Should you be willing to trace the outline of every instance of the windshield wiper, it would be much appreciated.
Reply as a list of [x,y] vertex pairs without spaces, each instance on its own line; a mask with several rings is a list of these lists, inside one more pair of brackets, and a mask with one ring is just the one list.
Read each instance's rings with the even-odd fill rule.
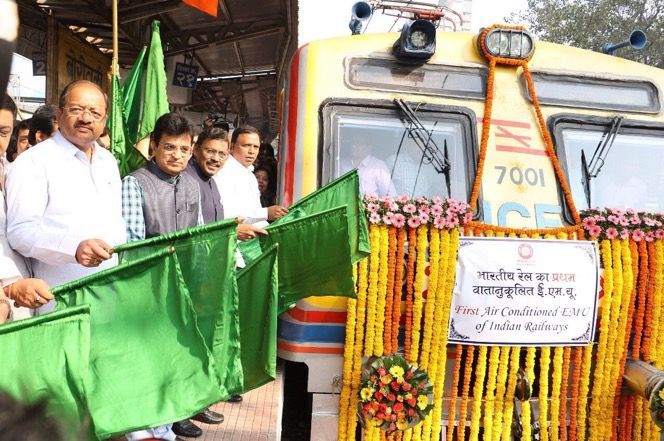
[[589,164],[586,160],[585,154],[583,150],[581,152],[581,157],[582,177],[585,194],[589,209],[591,206],[591,201],[590,180],[597,177],[605,164],[606,159],[613,145],[621,127],[623,120],[623,116],[615,116],[612,120],[611,125],[608,130],[604,132],[597,146],[594,151]]
[[447,146],[447,142],[445,139],[443,152],[437,145],[432,137],[433,131],[427,130],[413,109],[402,99],[395,99],[394,103],[401,112],[404,118],[408,121],[409,125],[406,129],[409,136],[422,151],[422,155],[415,185],[416,186],[422,164],[425,159],[429,165],[430,163],[436,172],[445,176],[448,197],[451,197],[451,176],[450,178],[451,166],[449,159]]

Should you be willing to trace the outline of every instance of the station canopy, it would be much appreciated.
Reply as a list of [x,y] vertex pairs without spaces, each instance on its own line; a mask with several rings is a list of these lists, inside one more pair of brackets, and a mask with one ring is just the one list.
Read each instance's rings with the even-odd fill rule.
[[[265,133],[274,136],[277,131],[277,84],[282,72],[286,72],[288,61],[296,43],[291,38],[296,11],[292,0],[218,0],[217,17],[205,13],[179,0],[118,0],[119,42],[119,62],[121,68],[130,68],[142,47],[149,44],[151,22],[158,19],[161,24],[161,36],[167,66],[175,61],[199,66],[197,84],[184,101],[174,105],[177,110],[206,113],[217,112],[232,122],[238,114],[242,122],[255,125]],[[21,24],[17,44],[17,52],[29,58],[36,52],[45,52],[47,48],[47,30],[49,17],[53,17],[58,26],[67,28],[108,55],[112,56],[112,0],[17,0]]]

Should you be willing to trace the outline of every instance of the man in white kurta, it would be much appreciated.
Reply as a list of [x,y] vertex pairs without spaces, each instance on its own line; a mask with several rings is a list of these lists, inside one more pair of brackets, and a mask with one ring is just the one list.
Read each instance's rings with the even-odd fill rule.
[[253,164],[258,154],[260,143],[260,138],[256,129],[250,126],[242,126],[234,130],[231,140],[230,156],[219,173],[215,177],[220,192],[225,218],[244,217],[246,222],[261,227],[266,226],[268,221],[276,220],[289,212],[286,207],[275,205],[268,207],[262,207],[260,200],[260,193],[255,175],[253,173]]
[[[51,286],[68,282],[91,274],[114,265],[117,261],[112,256],[112,247],[127,240],[121,208],[121,183],[116,161],[110,153],[95,142],[105,126],[107,111],[107,98],[96,84],[85,81],[78,81],[65,88],[61,96],[57,114],[59,133],[28,150],[17,159],[7,177],[7,236],[10,244],[17,252],[30,259],[33,276],[44,280]],[[38,310],[46,313],[54,308],[53,301]]]

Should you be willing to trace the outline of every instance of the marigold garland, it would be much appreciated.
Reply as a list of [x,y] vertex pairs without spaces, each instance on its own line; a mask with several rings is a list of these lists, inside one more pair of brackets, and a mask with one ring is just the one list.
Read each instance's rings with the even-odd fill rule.
[[[586,439],[587,427],[589,421],[587,421],[587,411],[590,387],[591,368],[593,349],[593,345],[583,346],[583,358],[581,376],[581,380],[579,384],[578,403],[577,411],[576,440],[583,441]],[[569,438],[573,441],[575,439]]]
[[366,317],[366,308],[368,285],[368,267],[369,259],[364,259],[358,263],[358,275],[357,294],[355,319],[356,319],[353,357],[350,395],[351,399],[348,408],[344,411],[348,412],[346,437],[349,441],[355,439],[355,434],[357,423],[356,417],[350,418],[350,414],[355,415],[356,407],[352,397],[357,397],[361,378],[363,346]]
[[388,227],[384,226],[379,226],[379,257],[378,280],[377,291],[376,312],[374,322],[375,327],[373,355],[379,356],[383,355],[384,351],[383,341],[385,314],[387,299],[387,281],[389,268],[388,264],[389,244],[389,236]]
[[372,225],[369,228],[370,247],[373,251],[369,257],[369,273],[366,314],[367,312],[364,346],[364,356],[367,357],[373,355],[374,347],[376,315],[380,313],[377,311],[378,291],[378,276],[380,257],[380,232],[378,226]]
[[427,232],[427,227],[418,227],[417,232],[417,248],[416,269],[414,285],[412,320],[411,337],[409,358],[412,363],[417,363],[420,346],[420,334],[422,321],[423,305],[423,298],[424,282],[426,266]]
[[[444,283],[444,289],[442,287],[443,301],[439,302],[441,310],[436,312],[437,323],[434,329],[434,339],[436,347],[446,348],[448,337],[448,325],[449,318],[451,299],[453,294],[453,290],[455,277],[455,266],[459,245],[460,237],[460,233],[459,229],[454,229],[449,232],[450,238],[449,252],[447,252],[447,271],[446,276],[443,280],[439,277],[439,293],[441,289],[440,285]],[[437,379],[437,383],[440,387],[434,388],[434,394],[436,398],[436,403],[433,414],[434,421],[440,421],[442,413],[442,405],[446,367],[447,351],[442,349],[430,364]],[[441,428],[439,424],[435,424],[432,439],[439,440]]]
[[540,441],[549,441],[548,409],[549,401],[548,395],[549,393],[549,367],[551,363],[550,352],[550,347],[544,347],[540,348],[540,364],[539,387],[539,412],[540,434]]
[[466,358],[463,371],[464,373],[464,379],[459,410],[459,420],[457,428],[457,441],[461,441],[465,440],[465,429],[467,418],[467,412],[470,389],[470,381],[473,370],[472,367],[474,362],[475,346],[467,346],[465,351],[466,353]]
[[558,441],[560,432],[559,423],[560,419],[559,415],[561,398],[561,388],[563,387],[562,378],[563,365],[564,359],[563,354],[564,352],[563,347],[555,347],[554,349],[552,377],[550,409],[550,439],[553,441]]
[[[644,422],[644,411],[643,398],[637,397],[636,399],[634,413],[633,425],[632,440],[637,441],[641,441],[644,430],[643,424]],[[647,418],[647,412],[646,415]]]
[[[648,277],[646,296],[646,305],[644,315],[644,325],[642,345],[642,359],[648,362],[652,362],[651,354],[650,352],[653,327],[653,318],[655,291],[655,280],[653,276]],[[649,258],[649,262],[648,271],[650,275],[654,274],[657,269],[657,259],[655,247],[652,243],[647,243],[647,251]]]
[[432,228],[429,232],[430,236],[429,249],[429,276],[427,292],[427,298],[424,307],[424,319],[421,350],[419,356],[419,365],[424,369],[429,369],[429,357],[432,347],[433,330],[435,322],[434,318],[434,314],[437,304],[437,300],[439,274],[442,272],[439,264],[440,260],[440,236],[439,231]]
[[487,346],[480,346],[477,361],[474,384],[473,393],[472,412],[470,426],[470,441],[477,441],[479,435],[484,386],[484,382],[487,366]]
[[641,348],[644,324],[645,316],[644,318],[646,303],[646,294],[648,274],[648,255],[646,243],[642,241],[638,243],[638,263],[639,267],[638,271],[637,292],[637,305],[634,318],[634,334],[631,357],[639,360],[641,354]]
[[501,350],[499,346],[492,346],[490,349],[489,364],[485,389],[484,416],[483,422],[484,434],[484,439],[491,441],[493,438],[493,429],[494,407],[496,398],[495,394],[500,357]]
[[608,340],[611,318],[611,314],[613,290],[613,272],[611,242],[608,240],[602,240],[600,249],[604,271],[604,282],[603,289],[604,295],[602,301],[602,310],[600,318],[600,327],[599,340],[592,392],[592,396],[589,419],[589,433],[591,441],[595,441],[600,434],[600,429],[602,410],[602,400],[604,392],[605,380],[605,372],[606,366],[609,362]]
[[[532,438],[531,431],[532,433],[532,412],[530,398],[521,403],[522,407],[522,416],[521,420],[522,424],[522,440],[531,440]],[[526,353],[525,372],[526,378],[532,394],[532,391],[535,379],[534,367],[535,363],[536,349],[535,347],[528,347]]]
[[496,389],[494,401],[494,412],[492,434],[492,439],[498,441],[501,439],[503,423],[503,405],[506,404],[506,399],[505,395],[507,386],[506,384],[509,367],[510,355],[510,348],[506,346],[500,347],[500,355],[498,367],[498,371],[496,381]]
[[342,375],[342,385],[339,402],[338,437],[339,441],[345,441],[347,438],[346,434],[348,423],[349,414],[355,415],[349,411],[351,404],[352,377],[353,361],[353,355],[355,348],[355,332],[357,299],[347,299],[347,315],[345,331],[344,356]]
[[512,418],[515,404],[515,395],[517,378],[520,367],[520,363],[521,347],[512,347],[510,353],[508,381],[505,397],[505,402],[503,414],[503,420],[500,441],[509,441],[510,439]]
[[560,394],[559,421],[558,419],[559,427],[559,439],[562,441],[567,441],[567,410],[568,388],[571,353],[571,347],[567,346],[563,348],[563,359],[562,372],[560,384]]
[[571,392],[569,432],[569,440],[571,441],[576,440],[577,422],[579,394],[584,348],[579,346],[574,348],[574,355],[571,385]]
[[412,363],[413,361],[410,357],[411,352],[410,350],[413,320],[414,283],[415,277],[416,245],[417,237],[417,233],[415,229],[410,229],[408,232],[408,250],[407,273],[407,280],[406,284],[407,290],[406,300],[405,321],[404,353],[405,353],[408,361]]
[[655,244],[655,261],[654,284],[655,288],[654,293],[654,307],[653,316],[655,318],[653,325],[653,334],[656,338],[654,351],[652,351],[655,355],[654,360],[656,368],[664,369],[664,336],[660,335],[664,332],[664,327],[661,323],[661,318],[664,310],[662,303],[664,300],[664,293],[663,289],[664,281],[664,272],[662,267],[662,263],[664,259],[664,243],[658,240]]
[[[455,425],[456,411],[456,406],[458,394],[458,387],[457,387],[460,377],[461,363],[463,356],[463,345],[457,344],[455,350],[456,354],[452,380],[452,383],[448,416],[448,422],[446,435],[446,439],[452,441],[453,437]],[[461,420],[459,423],[461,428]]]
[[392,331],[392,343],[391,341],[392,352],[398,351],[398,343],[399,327],[401,315],[401,310],[403,287],[403,282],[404,260],[405,254],[406,232],[404,229],[400,229],[397,234],[396,267],[393,294],[393,316],[392,316],[394,325]]
[[388,263],[387,282],[385,296],[386,300],[383,341],[384,343],[384,354],[392,354],[397,351],[397,347],[393,343],[392,335],[395,327],[398,334],[398,318],[394,320],[394,308],[400,308],[400,302],[396,302],[394,298],[394,288],[396,268],[397,240],[397,229],[394,227],[390,227],[388,233]]

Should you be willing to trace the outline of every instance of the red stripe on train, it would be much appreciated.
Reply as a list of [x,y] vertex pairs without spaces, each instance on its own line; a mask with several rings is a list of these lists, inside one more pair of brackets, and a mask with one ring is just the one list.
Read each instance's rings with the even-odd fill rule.
[[296,51],[291,63],[289,89],[287,105],[288,105],[288,123],[287,128],[288,140],[286,162],[287,160],[284,177],[284,191],[282,204],[289,207],[293,201],[294,170],[298,113],[299,71],[299,57],[304,46]]
[[288,314],[295,319],[301,322],[314,322],[336,324],[345,324],[346,320],[346,311],[331,311],[309,310],[303,310],[297,306],[288,311]]

